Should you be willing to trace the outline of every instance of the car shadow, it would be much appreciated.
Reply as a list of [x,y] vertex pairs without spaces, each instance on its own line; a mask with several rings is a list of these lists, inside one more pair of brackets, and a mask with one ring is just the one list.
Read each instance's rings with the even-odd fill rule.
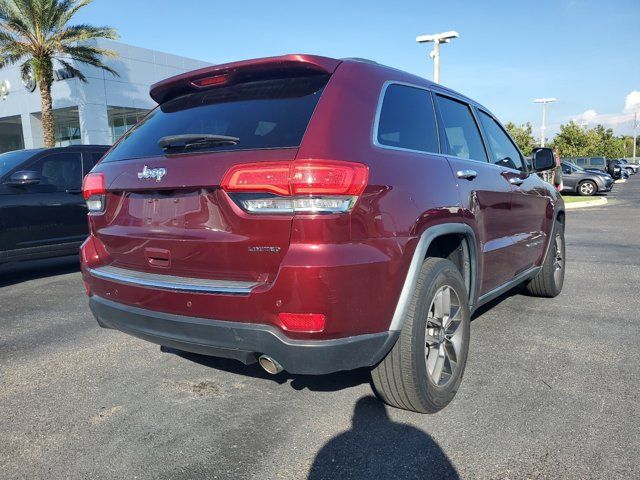
[[527,295],[526,289],[522,286],[518,286],[504,293],[499,296],[476,309],[473,313],[471,317],[471,321],[473,321],[480,317],[490,310],[494,308],[501,303],[511,297],[519,295]]
[[0,287],[5,287],[27,281],[41,278],[67,274],[80,271],[79,259],[78,255],[74,255],[50,259],[34,260],[4,264],[0,265]]
[[413,426],[393,421],[389,416],[385,405],[372,396],[366,396],[359,399],[355,406],[350,429],[330,439],[320,450],[314,460],[308,476],[308,480],[333,479],[410,479],[458,479],[459,475],[450,460],[437,443],[428,434]]
[[370,383],[371,379],[369,370],[365,368],[322,375],[307,375],[291,374],[285,371],[279,373],[275,375],[269,374],[256,363],[248,365],[236,360],[217,357],[212,357],[183,351],[163,346],[160,350],[165,353],[175,354],[182,358],[207,367],[239,375],[273,381],[281,385],[289,383],[290,387],[297,391],[306,389],[319,392],[331,392],[354,387],[366,383]]

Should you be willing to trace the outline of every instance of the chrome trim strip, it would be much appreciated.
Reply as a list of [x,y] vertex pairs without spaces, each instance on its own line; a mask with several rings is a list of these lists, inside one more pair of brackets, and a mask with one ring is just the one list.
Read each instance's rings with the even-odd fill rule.
[[93,277],[126,285],[138,286],[157,289],[175,291],[199,293],[224,294],[249,294],[254,287],[261,284],[257,282],[251,282],[228,280],[216,280],[182,277],[170,275],[142,272],[110,266],[104,266],[87,270]]
[[401,330],[408,310],[411,299],[415,290],[422,265],[425,259],[426,253],[430,244],[436,237],[447,234],[456,233],[462,234],[466,236],[468,240],[469,255],[471,264],[470,273],[471,278],[470,281],[469,302],[473,308],[476,286],[477,264],[477,249],[475,235],[472,228],[468,225],[464,223],[452,223],[448,224],[442,224],[429,228],[422,234],[414,252],[408,272],[389,328],[391,331]]

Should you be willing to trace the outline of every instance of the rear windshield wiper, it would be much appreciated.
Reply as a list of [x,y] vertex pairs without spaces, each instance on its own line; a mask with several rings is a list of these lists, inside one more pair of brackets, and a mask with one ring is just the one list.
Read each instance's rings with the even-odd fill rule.
[[179,135],[172,135],[161,137],[157,143],[163,150],[168,151],[178,149],[183,149],[181,150],[209,147],[226,146],[237,145],[241,140],[237,137],[212,134],[183,134]]

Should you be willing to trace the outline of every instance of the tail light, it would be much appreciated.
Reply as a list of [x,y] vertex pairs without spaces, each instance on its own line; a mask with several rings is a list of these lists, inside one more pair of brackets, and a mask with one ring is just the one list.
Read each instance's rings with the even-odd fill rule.
[[82,189],[84,198],[85,198],[88,209],[91,212],[100,212],[104,210],[106,189],[104,173],[90,173],[85,176]]
[[363,164],[350,162],[327,160],[306,160],[290,162],[267,162],[236,165],[227,171],[222,182],[222,187],[225,191],[236,194],[235,198],[245,210],[254,213],[342,213],[350,211],[366,187],[368,178],[368,167]]

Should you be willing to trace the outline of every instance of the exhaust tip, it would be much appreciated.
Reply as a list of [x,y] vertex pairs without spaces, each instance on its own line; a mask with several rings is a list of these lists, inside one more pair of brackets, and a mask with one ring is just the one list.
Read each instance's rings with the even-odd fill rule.
[[258,359],[259,364],[264,370],[270,374],[275,375],[283,371],[283,367],[276,361],[270,357],[266,355],[261,355]]

